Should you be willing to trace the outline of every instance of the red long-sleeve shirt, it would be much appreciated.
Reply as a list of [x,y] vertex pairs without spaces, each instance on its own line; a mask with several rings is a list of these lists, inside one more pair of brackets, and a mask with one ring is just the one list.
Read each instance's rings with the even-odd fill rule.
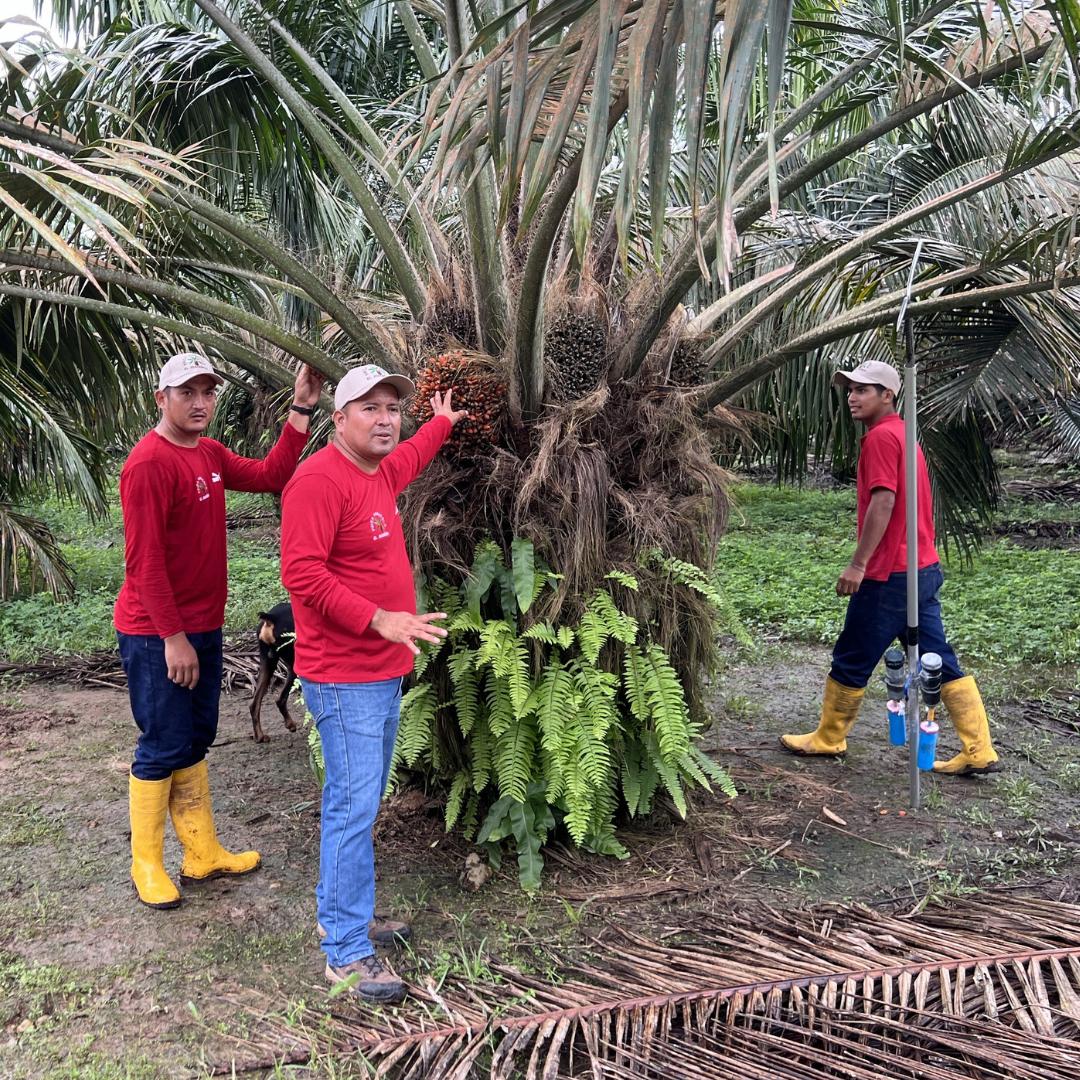
[[365,473],[332,444],[307,458],[285,488],[282,507],[282,580],[291,597],[296,631],[294,671],[310,681],[330,683],[376,682],[401,676],[413,670],[414,657],[405,645],[386,641],[368,626],[376,610],[416,612],[415,586],[397,506],[397,497],[431,461],[453,429],[447,417],[436,416],[384,458],[374,474]]
[[152,430],[138,442],[125,462],[119,481],[125,533],[125,578],[114,608],[114,625],[122,634],[170,636],[179,632],[200,633],[222,627],[227,597],[227,567],[225,511],[225,490],[279,493],[293,472],[309,436],[287,423],[275,445],[263,460],[242,458],[215,440],[201,437],[195,447],[179,447]]
[[[903,572],[907,569],[905,433],[904,421],[898,414],[890,414],[881,419],[863,436],[857,471],[857,514],[858,530],[861,534],[873,490],[886,489],[895,493],[896,498],[892,514],[880,542],[868,561],[864,577],[868,580],[886,581],[892,573]],[[917,515],[918,565],[920,569],[938,562],[935,540],[931,486],[926,465],[921,448],[917,448]]]

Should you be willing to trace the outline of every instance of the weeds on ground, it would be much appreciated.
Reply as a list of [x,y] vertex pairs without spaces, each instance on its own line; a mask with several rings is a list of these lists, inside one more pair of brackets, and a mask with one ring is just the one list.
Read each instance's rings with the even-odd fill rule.
[[[112,622],[113,606],[124,576],[124,543],[117,477],[112,478],[106,496],[109,508],[105,516],[91,517],[81,505],[51,497],[33,507],[34,512],[44,519],[60,542],[62,551],[72,568],[76,591],[74,597],[58,602],[47,592],[18,596],[0,606],[0,657],[17,662],[32,662],[44,654],[84,654],[116,647]],[[279,576],[278,553],[273,542],[247,540],[230,533],[228,538],[230,567],[229,596],[225,618],[226,631],[246,631],[255,625],[258,612],[286,597]],[[268,509],[270,496],[231,492],[225,496],[229,512]]]
[[[827,492],[742,484],[734,492],[738,512],[721,546],[717,581],[740,619],[755,637],[812,642],[832,642],[842,626],[845,604],[834,593],[835,579],[854,546],[855,491]],[[1050,549],[1026,550],[1002,539],[988,542],[968,564],[959,558],[945,563],[947,579],[943,593],[946,627],[962,659],[970,664],[993,662],[1009,665],[1071,662],[1080,654],[1080,607],[1073,600],[1080,592],[1080,559],[1074,551]],[[1002,656],[1006,637],[1009,651]]]

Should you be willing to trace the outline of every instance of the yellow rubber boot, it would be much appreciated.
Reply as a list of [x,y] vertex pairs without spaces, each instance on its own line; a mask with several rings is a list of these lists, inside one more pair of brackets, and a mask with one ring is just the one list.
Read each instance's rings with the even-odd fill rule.
[[166,872],[163,859],[164,832],[170,797],[171,778],[149,782],[129,775],[129,811],[132,855],[131,876],[140,901],[151,908],[168,909],[177,907],[181,901],[180,893]]
[[780,739],[782,747],[788,751],[799,755],[838,756],[846,752],[846,737],[857,717],[866,688],[857,689],[846,687],[827,676],[819,725],[814,732],[802,735],[784,734]]
[[948,761],[934,763],[934,772],[950,775],[976,775],[998,771],[998,755],[992,745],[987,715],[976,682],[972,676],[966,676],[941,685],[941,697],[962,744],[962,751]]
[[184,857],[181,869],[181,882],[195,882],[207,880],[222,875],[242,875],[257,869],[261,861],[260,855],[254,851],[231,853],[218,843],[213,817],[206,760],[173,773],[171,796],[169,802],[174,827],[184,849]]

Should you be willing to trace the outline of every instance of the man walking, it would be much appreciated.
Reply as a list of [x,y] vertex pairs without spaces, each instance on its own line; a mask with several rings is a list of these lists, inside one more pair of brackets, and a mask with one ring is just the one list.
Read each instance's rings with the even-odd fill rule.
[[405,984],[376,959],[372,942],[409,936],[405,924],[374,924],[375,879],[372,829],[388,777],[398,722],[402,677],[412,671],[419,641],[437,642],[447,631],[432,624],[445,613],[416,614],[415,586],[397,507],[398,496],[431,461],[465,412],[451,409],[451,391],[432,398],[433,418],[400,446],[401,401],[415,391],[411,380],[371,365],[351,369],[335,388],[334,441],[303,463],[284,491],[282,525],[282,581],[291,594],[296,629],[295,670],[321,739],[325,770],[321,821],[320,874],[316,894],[318,922],[330,982],[350,981],[352,990],[368,1000],[390,1002],[404,998]]
[[163,866],[164,821],[169,812],[184,852],[180,875],[183,883],[251,872],[260,864],[258,852],[229,853],[216,839],[205,756],[216,735],[222,666],[222,629],[227,593],[225,490],[279,493],[292,473],[306,443],[310,417],[321,392],[322,376],[305,365],[297,376],[289,418],[276,444],[262,461],[239,457],[219,442],[202,436],[213,417],[218,386],[224,381],[204,356],[181,352],[162,367],[155,396],[161,420],[133,449],[121,471],[120,492],[125,534],[125,578],[114,609],[114,621],[133,715],[140,732],[129,777],[132,864],[131,875],[140,901],[153,908],[175,908],[182,897]]
[[[862,439],[857,474],[858,542],[851,560],[836,582],[836,594],[850,597],[844,627],[836,643],[818,728],[810,734],[781,736],[782,747],[792,753],[835,757],[846,752],[846,737],[856,719],[869,677],[889,645],[906,634],[906,576],[907,558],[906,521],[905,426],[895,407],[901,377],[890,364],[867,360],[848,372],[836,372],[833,383],[845,389],[852,417],[868,429]],[[987,716],[974,678],[963,673],[943,629],[939,597],[943,577],[935,546],[931,489],[921,448],[917,450],[918,516],[918,616],[920,653],[935,652],[942,656],[942,699],[961,741],[962,751],[947,762],[935,763],[935,772],[957,775],[995,772],[998,756],[992,745]]]

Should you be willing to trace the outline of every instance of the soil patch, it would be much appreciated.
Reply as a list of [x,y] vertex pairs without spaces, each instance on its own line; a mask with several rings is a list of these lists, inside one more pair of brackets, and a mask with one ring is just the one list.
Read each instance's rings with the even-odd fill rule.
[[[927,777],[922,811],[908,811],[906,757],[886,743],[883,692],[872,687],[845,763],[796,759],[779,751],[778,735],[814,725],[828,654],[824,648],[778,646],[729,667],[713,686],[713,722],[705,744],[737,779],[739,798],[698,796],[685,823],[663,806],[621,835],[632,855],[625,863],[550,844],[543,891],[532,899],[519,890],[512,858],[477,892],[462,873],[469,844],[443,832],[441,804],[421,791],[407,790],[389,799],[378,823],[379,903],[414,923],[415,949],[395,961],[410,981],[436,989],[446,977],[486,984],[495,964],[509,964],[543,982],[560,978],[561,957],[615,925],[658,938],[690,918],[724,920],[726,912],[758,901],[779,908],[851,899],[901,911],[989,886],[1072,900],[1080,893],[1075,841],[1080,772],[1075,673],[1065,673],[1038,702],[990,700],[1004,772],[979,781]],[[303,731],[291,735],[268,713],[269,744],[253,743],[245,694],[223,696],[220,735],[209,762],[218,828],[225,843],[260,849],[264,868],[249,879],[190,887],[176,912],[153,912],[135,902],[128,878],[127,773],[134,733],[124,691],[47,682],[5,691],[0,716],[0,979],[0,1077],[193,1077],[252,1057],[252,1000],[296,1034],[291,1055],[329,1015],[363,1017],[350,1001],[326,998],[314,925],[320,800]],[[165,859],[175,871],[180,855],[170,829]]]

